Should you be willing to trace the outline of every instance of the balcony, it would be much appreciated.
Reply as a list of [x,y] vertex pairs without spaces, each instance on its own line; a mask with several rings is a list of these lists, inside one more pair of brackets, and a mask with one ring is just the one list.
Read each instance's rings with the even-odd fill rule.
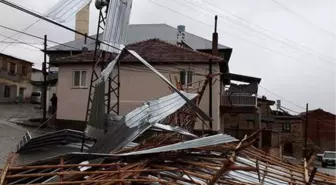
[[5,78],[3,79],[9,80],[15,82],[19,82],[23,80],[24,79],[22,75],[17,74],[13,73],[8,73],[10,72],[0,70],[0,78]]
[[233,107],[256,107],[257,105],[257,98],[258,97],[247,94],[232,94],[224,93],[222,96],[221,100],[221,104],[222,106]]
[[225,93],[222,94],[221,99],[221,113],[255,113],[255,112],[257,108],[257,97],[253,95],[249,94],[233,94],[225,92]]

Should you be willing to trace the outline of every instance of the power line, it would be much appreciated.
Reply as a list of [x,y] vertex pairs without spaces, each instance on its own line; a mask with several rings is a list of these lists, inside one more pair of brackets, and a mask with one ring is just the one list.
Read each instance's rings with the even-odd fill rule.
[[[272,37],[272,36],[265,33],[261,33],[263,34],[270,38],[287,45],[288,46],[287,44],[294,45],[288,47],[293,47],[293,46],[302,51],[307,53],[308,54],[315,55],[321,58],[325,57],[321,54],[312,49],[305,46],[301,44],[299,44],[277,33],[263,27],[259,25],[252,25],[264,31],[268,32],[277,36],[283,39],[284,40],[280,40],[275,37]],[[251,23],[245,19],[238,16],[229,12],[228,12],[229,14],[246,23],[246,25],[243,25],[243,26],[253,30],[255,28],[251,27]],[[335,58],[328,56],[325,56],[326,63],[327,62],[331,62],[329,63],[336,64],[332,61],[335,61]],[[200,0],[203,2],[217,9],[216,6],[206,1]],[[314,52],[312,53],[311,53],[304,50],[308,50],[312,52]],[[230,19],[230,18],[224,15],[226,18]],[[240,24],[241,24],[241,22],[237,22]],[[329,58],[331,59],[332,60],[326,59]],[[212,12],[215,10],[211,10]],[[200,6],[203,7],[205,6]],[[222,12],[224,11],[219,11]],[[305,49],[300,49],[303,48]],[[285,41],[287,42],[284,42]]]
[[[41,50],[41,48],[40,48],[28,43],[20,41],[16,39],[10,38],[12,40],[16,41],[18,43],[30,46],[31,47],[35,48],[39,50]],[[6,37],[6,35],[0,34],[1,36]],[[3,51],[0,52],[1,54],[2,52]]]
[[288,7],[284,4],[279,2],[280,1],[274,0],[272,0],[273,2],[282,8],[289,13],[300,18],[301,19],[310,24],[315,28],[318,28],[328,34],[335,39],[335,34],[334,34],[331,32],[318,25],[310,20],[304,17],[298,13],[294,11]]
[[280,107],[288,111],[290,111],[297,114],[300,114],[300,112],[295,111],[285,107],[281,106]]
[[260,87],[270,93],[276,96],[289,103],[296,106],[297,107],[305,110],[306,108],[303,107],[291,101],[286,99],[283,97],[279,95],[264,87],[259,84],[259,88]]
[[[39,22],[40,19],[36,21],[28,26],[22,30],[23,32],[27,30],[31,27],[38,22]],[[13,34],[12,36],[7,37],[0,42],[2,42],[8,39],[10,39],[17,35],[21,34],[19,33],[15,33],[17,34]],[[1,53],[5,50],[11,45],[13,44],[9,44],[3,48],[0,52]],[[20,35],[18,39],[22,36]]]
[[0,43],[13,44],[21,44],[19,43],[27,44],[38,45],[42,45],[42,44],[31,42],[16,41],[0,41]]
[[[297,59],[293,57],[282,53],[276,50],[269,48],[257,43],[255,43],[245,38],[233,33],[223,30],[218,28],[218,30],[230,35],[234,36],[240,39],[265,49],[266,50],[273,52],[291,59],[299,62],[304,63],[304,62]],[[152,0],[148,0],[149,2],[153,2],[152,3],[162,7],[176,13],[186,17],[194,21],[204,25],[206,26],[210,26],[212,27],[213,25],[205,23],[201,21],[187,15],[170,8],[156,2]],[[333,72],[320,67],[321,66],[315,65],[317,67],[334,75],[335,73]]]
[[[20,31],[24,32],[26,31],[33,26],[38,23],[41,19],[39,19],[37,20]],[[3,40],[1,41],[0,42],[2,42],[8,39],[10,39],[16,36],[17,35],[18,35],[20,36],[16,39],[20,39],[21,35],[20,33],[16,33],[9,37],[7,37]],[[54,7],[54,10],[48,13],[47,16],[56,11],[58,7],[59,8],[64,4],[58,4],[58,5]],[[3,48],[0,52],[1,53],[14,43],[9,43],[8,45]]]
[[65,29],[73,32],[88,38],[93,40],[96,42],[100,42],[98,43],[103,44],[115,49],[119,51],[121,50],[121,49],[107,43],[100,41],[96,41],[97,40],[93,37],[89,36],[86,34],[78,31],[74,29],[68,27],[57,22],[47,18],[39,14],[17,5],[13,3],[9,2],[6,0],[0,0],[0,3],[2,3],[9,6],[13,8],[21,11],[48,22],[56,25]]
[[[44,38],[34,35],[24,32],[11,28],[10,28],[6,26],[4,26],[0,24],[0,27],[6,29],[16,32],[26,35],[42,40],[44,40]],[[60,42],[53,41],[49,39],[48,38],[48,42],[49,42],[60,45],[70,48],[78,50],[80,48],[77,48],[63,44],[59,43]]]
[[[241,27],[252,31],[260,36],[261,36],[270,40],[273,40],[278,42],[291,48],[305,53],[310,55],[319,57],[322,61],[327,62],[334,65],[336,64],[333,60],[327,60],[323,59],[323,56],[322,56],[313,50],[311,51],[315,52],[315,54],[308,51],[304,49],[302,49],[297,46],[298,44],[282,36],[264,28],[260,26],[258,26],[259,28],[263,30],[277,35],[283,38],[281,39],[275,37],[264,32],[260,30],[258,30],[250,26],[249,22],[244,19],[239,17],[235,15],[234,16],[248,24],[242,24],[242,22],[237,21],[223,14],[220,13],[223,11],[217,11],[219,18],[223,19],[237,26],[237,25]],[[210,13],[211,15],[214,14],[214,10],[209,8],[206,9],[204,5],[200,5],[188,0],[183,0],[181,1],[188,2],[192,5],[196,6]],[[212,4],[205,2],[206,3],[210,5]]]

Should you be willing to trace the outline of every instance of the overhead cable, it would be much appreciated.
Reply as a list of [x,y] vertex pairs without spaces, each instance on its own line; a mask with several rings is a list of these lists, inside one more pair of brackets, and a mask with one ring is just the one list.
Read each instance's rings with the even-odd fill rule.
[[[258,35],[270,40],[273,40],[279,43],[295,50],[297,50],[310,55],[318,57],[322,61],[327,62],[336,66],[335,59],[330,60],[315,51],[311,49],[298,44],[282,36],[271,31],[260,26],[255,26],[257,27],[261,29],[261,30],[256,29],[252,27],[250,23],[244,19],[239,17],[240,16],[232,15],[243,21],[245,24],[241,22],[231,18],[221,13],[223,11],[216,11],[213,9],[207,8],[206,6],[195,3],[192,1],[188,0],[184,0],[182,1],[187,2],[191,5],[193,5],[206,11],[212,15],[212,14],[217,13],[219,18],[229,22],[237,26],[239,26],[248,30],[250,30]],[[275,34],[279,37],[283,38],[281,39],[266,33],[264,31]],[[210,5],[212,5],[210,3],[206,2],[204,2]],[[307,49],[302,49],[305,48]],[[309,50],[311,51],[306,51]]]
[[[221,31],[225,33],[236,37],[240,39],[250,43],[254,45],[258,46],[264,49],[278,54],[284,56],[293,60],[302,63],[306,63],[302,61],[297,59],[294,57],[287,55],[276,50],[270,48],[258,43],[253,42],[243,37],[233,33],[229,32],[225,30],[221,29],[218,28],[218,31]],[[208,27],[209,26],[211,26],[212,28],[213,25],[203,22],[192,17],[183,13],[179,12],[174,9],[168,7],[156,2],[157,1],[152,0],[148,0],[149,2],[153,2],[152,3],[162,7],[176,13],[186,17],[194,21],[204,25]],[[317,65],[314,66],[329,73],[335,75],[335,72],[328,70],[324,68],[321,68],[321,66]]]
[[[38,19],[35,21],[34,22],[23,29],[20,31],[24,32],[26,31],[33,26],[38,23],[41,19]],[[7,41],[5,40],[10,39],[16,36],[17,35],[18,35],[20,36],[16,39],[20,39],[21,35],[21,33],[17,33],[19,32],[16,33],[11,36],[5,38],[4,40],[0,41],[0,42]],[[7,48],[13,44],[15,43],[9,43],[8,45],[3,48],[0,52],[0,53],[7,49]],[[59,7],[60,5],[60,4],[55,6],[56,9],[57,7],[57,6]],[[53,11],[52,11],[47,14],[53,13]]]
[[[26,35],[39,39],[44,40],[44,38],[34,35],[24,32],[18,30],[2,25],[0,25],[0,27],[6,29],[16,32]],[[48,42],[49,42],[60,45],[70,48],[78,50],[80,48],[74,48],[76,47],[69,46],[65,44],[60,43],[55,41],[53,41],[49,39],[48,38]]]
[[286,99],[283,97],[279,95],[264,87],[260,85],[258,86],[260,87],[266,91],[276,96],[289,103],[297,107],[305,110],[306,108],[299,105],[291,101]]
[[107,43],[99,41],[96,41],[96,38],[89,36],[85,33],[80,32],[74,29],[68,27],[57,22],[47,18],[37,13],[31,12],[33,11],[27,10],[27,9],[17,5],[6,0],[0,0],[0,3],[2,3],[16,9],[31,15],[41,19],[48,22],[56,25],[65,29],[73,32],[88,38],[95,41],[113,48],[117,50],[121,50],[121,49]]
[[289,13],[299,18],[312,25],[312,27],[317,28],[318,28],[329,35],[335,40],[335,34],[327,30],[320,26],[308,19],[304,17],[298,13],[294,11],[288,7],[284,4],[279,2],[280,1],[274,0],[272,0],[275,4],[282,8]]
[[[28,43],[20,41],[16,39],[10,38],[12,40],[17,42],[18,43],[30,46],[31,47],[41,50],[43,48],[40,48]],[[7,36],[0,33],[1,36],[5,37]]]

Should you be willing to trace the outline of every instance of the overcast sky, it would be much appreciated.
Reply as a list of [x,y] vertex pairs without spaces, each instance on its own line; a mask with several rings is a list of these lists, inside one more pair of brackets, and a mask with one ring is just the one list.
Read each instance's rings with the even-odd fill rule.
[[[213,29],[213,20],[216,13],[219,17],[218,23],[219,43],[231,47],[233,51],[230,63],[230,72],[254,76],[262,78],[261,87],[259,91],[259,95],[265,95],[272,100],[281,99],[283,106],[298,112],[304,111],[305,104],[309,103],[310,110],[320,108],[335,114],[335,87],[336,83],[335,74],[335,57],[335,41],[336,4],[334,0],[230,0],[133,0],[133,7],[131,17],[131,24],[165,23],[174,27],[181,24],[185,25],[188,32],[210,39]],[[36,18],[0,4],[0,25],[6,26],[21,30],[35,22]],[[44,21],[39,21],[30,28],[26,32],[43,37],[46,33],[49,39],[59,42],[66,42],[74,39],[74,34]],[[4,53],[28,60],[33,61],[36,67],[40,69],[43,58],[42,53],[33,48],[24,45],[14,44],[4,50],[8,43],[0,42],[0,50]],[[10,0],[13,2],[40,13],[45,13],[59,0]],[[98,14],[92,3],[90,10],[90,34],[95,34]],[[19,35],[13,38],[34,44],[44,41],[25,36]],[[0,28],[0,34],[10,36],[16,33]],[[64,24],[74,28],[74,18]],[[0,35],[0,41],[3,41],[4,37]]]

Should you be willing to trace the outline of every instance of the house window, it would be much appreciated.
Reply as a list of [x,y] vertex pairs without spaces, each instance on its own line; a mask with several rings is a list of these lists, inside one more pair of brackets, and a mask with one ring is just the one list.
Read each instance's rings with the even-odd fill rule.
[[86,88],[87,86],[87,79],[86,77],[87,71],[83,70],[75,70],[73,73],[73,87],[78,88]]
[[22,76],[27,76],[27,67],[23,65],[22,66]]
[[10,97],[10,87],[9,86],[5,86],[4,91],[4,97]]
[[11,62],[9,62],[8,65],[8,70],[9,74],[10,74],[14,75],[16,72],[16,64]]
[[181,85],[192,86],[192,82],[193,72],[192,70],[181,70],[180,73],[180,81]]
[[284,123],[283,126],[283,132],[291,132],[291,124],[289,123]]

